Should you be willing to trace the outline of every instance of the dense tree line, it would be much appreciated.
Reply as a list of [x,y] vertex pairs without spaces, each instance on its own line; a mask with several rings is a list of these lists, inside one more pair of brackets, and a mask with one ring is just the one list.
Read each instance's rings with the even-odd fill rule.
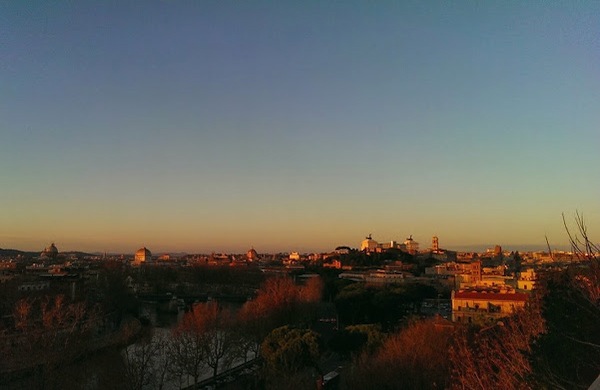
[[32,382],[41,388],[58,388],[60,384],[60,378],[64,372],[60,369],[63,363],[72,361],[86,352],[99,314],[94,308],[86,306],[85,302],[69,302],[63,295],[49,297],[21,299],[15,304],[13,313],[14,327],[11,332],[5,331],[0,339],[0,353],[3,357],[0,361],[0,377],[16,373],[27,372],[33,372]]
[[[238,312],[234,313],[214,302],[196,304],[184,316],[167,338],[154,336],[128,347],[125,351],[123,377],[129,389],[160,389],[168,382],[176,382],[183,386],[195,384],[209,371],[213,377],[234,364],[263,355],[266,348],[266,366],[255,378],[258,388],[266,386],[280,387],[280,377],[283,361],[300,363],[304,361],[294,348],[289,349],[293,334],[311,332],[302,329],[314,316],[314,305],[321,301],[322,285],[319,278],[310,279],[304,286],[295,285],[290,278],[275,277],[266,280],[258,292],[256,298],[244,304]],[[313,357],[321,351],[311,345],[310,349]],[[280,327],[287,324],[296,325],[285,332]],[[276,348],[280,341],[285,348]],[[286,359],[274,358],[275,354]]]
[[533,346],[532,357],[534,376],[537,382],[548,388],[574,389],[579,388],[586,389],[600,373],[600,259],[595,258],[587,262],[587,266],[571,266],[562,270],[552,270],[543,275],[539,286],[541,310],[545,327]]
[[[103,370],[99,362],[97,369],[104,374],[98,380],[102,388],[156,389],[163,388],[168,381],[179,381],[182,385],[195,383],[208,369],[215,375],[235,362],[241,362],[260,355],[262,342],[272,330],[284,325],[291,325],[300,328],[310,325],[317,313],[316,307],[322,296],[322,283],[320,278],[309,279],[304,285],[296,285],[289,277],[276,277],[265,280],[254,299],[249,301],[235,314],[213,302],[195,304],[183,317],[169,337],[149,334],[123,349],[122,344],[138,332],[130,324],[118,333],[124,337],[105,345],[100,333],[107,327],[110,332],[115,325],[105,320],[106,313],[112,314],[110,320],[119,322],[137,313],[138,304],[126,281],[127,275],[118,264],[107,264],[93,287],[93,299],[86,301],[72,301],[63,296],[30,297],[16,302],[13,308],[14,323],[3,331],[0,338],[0,351],[5,358],[0,362],[0,384],[15,380],[40,388],[80,388],[82,382],[67,383],[65,373],[78,364],[78,359],[99,347],[117,350],[122,349],[117,365],[112,360],[113,370]],[[229,273],[217,273],[221,279],[232,277]],[[272,367],[268,366],[262,376],[267,378]],[[251,276],[249,282],[253,283],[258,280]]]
[[409,264],[418,264],[418,261],[415,256],[399,249],[392,248],[379,252],[372,252],[360,251],[352,248],[348,253],[338,254],[329,257],[327,261],[339,260],[344,266],[366,267],[381,266],[389,262],[401,261],[401,262]]
[[391,334],[381,341],[379,347],[362,349],[360,353],[356,354],[349,374],[345,381],[347,389],[444,389],[450,382],[448,352],[453,331],[452,327],[437,325],[435,319],[415,321],[401,330]]
[[379,286],[360,283],[353,283],[341,289],[336,296],[334,301],[338,312],[340,323],[348,325],[353,324],[376,323],[381,325],[384,330],[390,330],[399,325],[402,320],[419,313],[423,300],[437,297],[437,292],[434,287],[418,283]]
[[[600,305],[599,296],[600,266],[597,259],[576,265],[548,271],[539,275],[538,286],[525,309],[491,326],[457,326],[441,319],[414,320],[406,326],[390,328],[386,334],[377,323],[349,325],[341,329],[328,343],[310,328],[315,315],[315,306],[322,297],[322,281],[316,277],[303,286],[295,285],[290,278],[274,278],[266,280],[255,299],[245,304],[236,315],[212,302],[197,305],[185,315],[170,337],[159,335],[143,338],[123,350],[116,361],[97,363],[100,370],[103,364],[112,366],[97,378],[101,388],[162,389],[168,381],[191,385],[209,370],[214,376],[217,371],[261,353],[266,365],[250,387],[257,388],[280,388],[290,382],[299,389],[314,385],[314,379],[320,372],[320,359],[327,347],[353,363],[344,374],[343,388],[418,389],[488,389],[587,388],[597,375],[600,364]],[[61,297],[19,301],[14,308],[15,328],[20,336],[20,354],[4,351],[3,355],[18,360],[2,359],[3,368],[28,360],[39,367],[33,382],[40,388],[80,389],[82,382],[68,380],[63,363],[76,357],[93,330],[86,325],[94,314],[93,307]],[[368,295],[371,303],[377,293],[365,285],[349,289],[341,296],[358,291]],[[401,293],[393,289],[387,292],[393,297]]]

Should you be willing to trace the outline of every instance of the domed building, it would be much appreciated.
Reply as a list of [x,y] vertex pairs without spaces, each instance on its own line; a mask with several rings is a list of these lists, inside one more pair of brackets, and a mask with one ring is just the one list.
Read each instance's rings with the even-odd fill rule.
[[136,251],[134,259],[134,265],[139,265],[145,262],[150,261],[151,261],[152,255],[150,251],[145,247],[143,247]]
[[58,250],[54,243],[51,244],[51,245],[47,247],[41,252],[40,257],[53,259],[57,257],[58,255]]
[[258,255],[257,251],[253,248],[252,248],[247,252],[246,256],[247,260],[251,262],[259,260],[258,259]]

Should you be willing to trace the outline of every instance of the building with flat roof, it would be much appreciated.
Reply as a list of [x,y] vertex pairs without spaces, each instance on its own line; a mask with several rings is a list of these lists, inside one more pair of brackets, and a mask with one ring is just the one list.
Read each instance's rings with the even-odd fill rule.
[[517,288],[520,290],[526,290],[530,291],[534,289],[536,284],[537,276],[533,268],[529,268],[524,270],[519,273],[517,281]]
[[411,254],[416,254],[419,250],[419,243],[413,240],[412,235],[411,235],[405,240],[404,244],[407,252]]
[[[369,253],[374,252],[382,252],[389,249],[397,249],[407,251],[406,245],[398,243],[397,241],[393,240],[384,243],[380,243],[373,239],[371,233],[361,242],[360,251]],[[418,243],[417,246],[418,249]]]
[[487,290],[479,289],[461,290],[452,292],[452,319],[454,322],[467,323],[480,323],[478,324],[492,323],[503,317],[507,317],[513,314],[519,309],[524,307],[529,296],[525,293],[519,293],[509,289],[491,289]]
[[378,249],[379,245],[380,244],[376,241],[372,239],[372,235],[370,233],[361,243],[360,251],[370,252],[374,252]]

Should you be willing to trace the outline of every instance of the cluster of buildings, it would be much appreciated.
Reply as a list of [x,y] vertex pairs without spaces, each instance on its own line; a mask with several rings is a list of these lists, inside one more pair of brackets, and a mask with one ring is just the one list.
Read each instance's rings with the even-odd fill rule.
[[[60,253],[54,243],[43,249],[38,257],[31,260],[17,273],[15,259],[0,259],[0,285],[13,281],[18,274],[17,291],[22,292],[47,290],[53,285],[61,284],[66,292],[75,294],[76,286],[83,278],[94,278],[93,264],[98,260],[109,259],[118,260],[133,267],[158,266],[183,267],[193,265],[222,266],[258,266],[265,272],[289,273],[303,270],[307,264],[339,269],[339,277],[355,281],[381,285],[413,282],[431,285],[451,296],[451,319],[456,322],[478,322],[491,323],[524,307],[531,291],[536,287],[536,269],[550,263],[574,261],[574,255],[566,252],[534,252],[517,254],[504,251],[498,245],[482,253],[458,252],[442,249],[437,235],[432,237],[430,247],[422,251],[411,235],[401,243],[393,240],[379,244],[369,233],[357,249],[341,246],[328,253],[303,254],[296,252],[273,254],[260,254],[253,248],[242,254],[185,255],[174,257],[168,254],[153,256],[151,251],[145,247],[138,249],[133,256],[122,255],[110,257],[106,255],[92,256],[85,261],[71,254]],[[378,253],[382,254],[395,251],[409,257],[409,261],[391,260],[374,267],[367,264],[353,265],[344,260],[354,256],[362,256],[367,259]]]
[[52,290],[74,298],[79,288],[85,281],[83,275],[87,278],[91,277],[91,273],[85,272],[84,268],[81,263],[77,262],[71,254],[60,254],[54,242],[42,251],[38,257],[28,261],[22,258],[22,254],[14,257],[0,259],[0,285],[7,296],[14,294],[23,294],[42,293],[47,290]]
[[[371,253],[375,252],[380,253],[390,249],[396,249],[404,251],[411,254],[415,254],[419,252],[419,246],[418,242],[414,241],[411,234],[402,244],[393,240],[388,242],[380,243],[374,240],[370,233],[361,243],[360,247],[360,251]],[[436,249],[434,250],[438,250],[437,243],[436,244]],[[434,240],[437,240],[437,237],[434,237]]]
[[528,298],[528,294],[516,291],[508,288],[486,289],[479,289],[475,288],[471,289],[452,291],[452,321],[457,322],[487,324],[494,324],[501,318],[509,316],[519,309],[524,307]]
[[509,273],[506,266],[486,267],[481,266],[481,261],[477,260],[470,263],[449,263],[442,266],[438,265],[427,270],[429,274],[446,275],[452,278],[455,286],[451,293],[452,309],[452,321],[457,322],[494,324],[500,318],[511,315],[517,310],[524,307],[528,299],[529,294],[535,285],[535,271],[531,269]]
[[[387,265],[380,269],[363,271],[345,270],[339,277],[370,283],[391,283],[414,282],[427,283],[440,288],[451,289],[451,321],[461,323],[469,323],[492,324],[497,323],[500,318],[509,316],[519,309],[524,307],[531,291],[535,288],[536,276],[534,265],[542,260],[547,261],[549,257],[539,253],[525,253],[522,260],[519,254],[503,252],[499,244],[483,253],[459,253],[440,248],[438,237],[433,235],[430,248],[420,251],[418,243],[410,235],[402,244],[395,241],[379,243],[369,234],[361,243],[360,250],[367,253],[380,253],[390,249],[397,249],[422,259],[433,259],[437,263],[425,268],[424,274],[416,276],[397,262],[393,266]],[[517,257],[525,262],[525,268],[521,269],[521,265],[516,266]]]

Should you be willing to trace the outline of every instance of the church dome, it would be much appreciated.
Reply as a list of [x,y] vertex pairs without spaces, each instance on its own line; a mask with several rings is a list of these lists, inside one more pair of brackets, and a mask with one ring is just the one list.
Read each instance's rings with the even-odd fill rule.
[[253,248],[252,248],[247,252],[246,256],[249,261],[253,261],[258,259],[258,255],[257,251]]
[[136,256],[145,256],[149,257],[151,256],[151,252],[145,247],[141,248],[136,251]]
[[151,251],[144,247],[136,251],[134,259],[134,264],[138,265],[147,261],[151,261],[152,257]]
[[54,243],[51,244],[51,245],[47,247],[42,251],[41,256],[43,256],[53,258],[57,256],[58,254],[58,250]]

